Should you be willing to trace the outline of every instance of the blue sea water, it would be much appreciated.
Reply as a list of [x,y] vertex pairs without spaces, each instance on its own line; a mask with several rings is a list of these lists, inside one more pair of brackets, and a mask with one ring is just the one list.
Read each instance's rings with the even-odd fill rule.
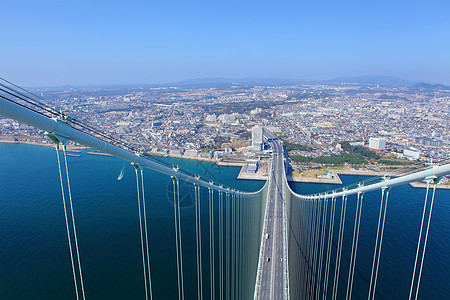
[[[0,299],[75,299],[55,152],[50,148],[30,145],[0,144]],[[80,158],[68,156],[78,238],[87,298],[96,299],[144,299],[135,177],[133,166],[115,158],[90,155],[83,152]],[[405,299],[408,295],[425,191],[406,185],[392,189],[388,207],[385,235],[381,258],[377,299]],[[177,292],[173,208],[171,200],[171,178],[148,170],[144,173],[148,210],[153,291],[154,299],[177,299]],[[449,255],[450,239],[450,191],[437,190],[436,197],[422,279],[420,297],[424,299],[446,299],[450,293],[450,259]],[[379,195],[374,193],[365,195],[355,278],[355,299],[366,298],[372,258],[379,205]],[[176,165],[214,181],[249,191],[255,191],[263,187],[264,182],[235,180],[240,169],[234,167],[218,167],[212,163],[165,158],[168,163]],[[190,196],[182,197],[183,245],[185,260],[186,299],[196,299],[194,213]],[[302,184],[293,185],[298,192],[309,193],[331,189],[334,185]],[[345,259],[349,257],[352,230],[346,230],[344,240],[344,259],[341,283],[346,284],[346,267]],[[354,202],[349,200],[346,227],[352,229],[353,224]],[[341,176],[345,185],[365,179],[359,176]],[[124,165],[124,175],[122,180],[116,180]],[[339,299],[342,295],[343,284],[339,292]]]

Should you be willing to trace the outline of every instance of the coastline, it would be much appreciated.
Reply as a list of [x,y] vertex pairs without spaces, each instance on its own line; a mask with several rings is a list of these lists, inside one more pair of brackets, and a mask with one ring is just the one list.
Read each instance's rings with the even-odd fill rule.
[[[342,184],[342,181],[338,175],[376,176],[381,176],[394,174],[391,172],[382,172],[363,170],[341,169],[332,169],[333,178],[294,177],[291,175],[287,175],[287,180],[291,182],[317,183],[330,184]],[[165,156],[173,158],[178,158],[190,160],[208,161],[209,162],[214,163],[219,166],[226,166],[241,167],[240,171],[236,179],[243,180],[268,180],[268,174],[254,173],[247,173],[246,171],[247,162],[239,161],[224,161],[215,158],[199,157],[180,155],[168,155],[156,153],[149,153],[150,155],[159,156]],[[50,142],[45,143],[34,141],[17,141],[5,140],[0,137],[0,143],[13,144],[22,144],[39,146],[50,147],[55,146]],[[81,150],[88,149],[92,149],[83,145],[78,146],[69,144],[67,147],[68,156],[81,157]],[[114,157],[112,155],[98,151],[88,151],[86,154],[110,157]],[[409,184],[415,188],[426,188],[426,183],[414,182]],[[437,185],[436,189],[450,189],[450,185]]]
[[[427,186],[427,184],[422,182],[413,182],[408,184],[415,188],[426,188]],[[436,189],[446,189],[450,190],[450,185],[437,184],[436,187]]]
[[[22,144],[39,146],[50,147],[54,147],[54,144],[50,142],[45,143],[34,141],[14,141],[4,140],[0,138],[0,143],[13,144]],[[76,152],[81,152],[81,150],[85,149],[89,149],[89,147],[83,146],[79,146],[68,144],[66,147],[67,151]]]

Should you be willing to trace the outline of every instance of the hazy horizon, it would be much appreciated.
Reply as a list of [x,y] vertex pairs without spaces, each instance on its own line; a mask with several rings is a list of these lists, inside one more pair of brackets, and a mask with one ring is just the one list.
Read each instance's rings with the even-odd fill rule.
[[162,84],[200,78],[281,78],[297,80],[327,80],[339,77],[353,77],[371,75],[391,76],[409,81],[446,84],[450,86],[450,39],[448,39],[450,26],[450,2],[441,0],[419,1],[394,1],[382,0],[372,3],[350,0],[337,2],[329,0],[311,2],[285,1],[274,3],[270,1],[230,1],[219,3],[201,0],[187,2],[179,1],[166,1],[162,3],[149,3],[145,1],[129,1],[125,3],[109,1],[79,1],[75,2],[33,1],[26,0],[19,2],[7,2],[2,5],[3,20],[9,29],[2,34],[1,63],[1,76],[19,85],[32,87],[73,85],[82,86],[145,84]]
[[[301,83],[338,82],[350,82],[358,84],[378,84],[377,78],[383,80],[379,84],[387,86],[411,86],[419,84],[442,85],[449,86],[445,84],[437,82],[415,81],[411,81],[401,78],[379,75],[365,75],[360,76],[352,76],[338,77],[326,79],[306,79],[284,78],[260,78],[256,77],[234,78],[217,77],[203,78],[191,78],[184,80],[169,82],[162,82],[158,83],[148,82],[124,83],[74,84],[51,85],[23,86],[20,87],[35,89],[46,88],[55,89],[67,87],[76,88],[98,88],[121,87],[147,87],[165,87],[173,85],[174,86],[192,86],[205,84],[210,85],[225,83],[233,83],[263,85],[277,85]],[[392,79],[391,83],[385,83]],[[16,82],[11,82],[14,84],[19,84]],[[3,79],[5,79],[9,81],[8,77]],[[370,79],[365,78],[370,77]]]

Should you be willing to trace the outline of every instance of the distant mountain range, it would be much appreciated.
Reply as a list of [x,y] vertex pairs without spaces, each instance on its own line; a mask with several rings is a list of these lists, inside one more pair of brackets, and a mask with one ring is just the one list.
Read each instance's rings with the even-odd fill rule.
[[421,90],[449,90],[450,92],[450,86],[448,86],[441,84],[430,84],[421,82],[423,83],[414,84],[413,88]]

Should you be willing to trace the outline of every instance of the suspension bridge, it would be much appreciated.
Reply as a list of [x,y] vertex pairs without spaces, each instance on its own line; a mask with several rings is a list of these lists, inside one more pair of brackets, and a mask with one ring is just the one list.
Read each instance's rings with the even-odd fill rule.
[[[73,203],[66,149],[67,141],[73,141],[130,162],[135,170],[140,236],[143,284],[146,299],[153,299],[151,259],[146,201],[144,169],[150,169],[170,177],[172,182],[173,212],[177,274],[176,278],[178,299],[185,299],[185,278],[186,274],[180,206],[181,183],[192,185],[194,192],[197,299],[204,299],[351,299],[354,294],[354,283],[364,199],[370,194],[378,194],[379,203],[370,270],[365,298],[374,299],[377,295],[377,286],[386,221],[390,191],[397,186],[419,181],[426,181],[426,190],[416,248],[409,286],[409,299],[417,299],[419,295],[437,183],[441,177],[450,174],[450,164],[446,161],[397,174],[391,177],[385,176],[327,192],[305,195],[294,192],[287,182],[286,171],[289,160],[281,142],[271,135],[267,136],[273,153],[269,169],[269,179],[261,190],[254,192],[243,192],[200,177],[176,166],[167,165],[146,154],[143,150],[111,137],[92,127],[46,105],[43,99],[3,79],[0,83],[0,115],[43,130],[55,146],[58,169],[74,288],[75,299],[89,299],[89,294],[85,292],[82,264],[83,254],[78,244],[76,220],[73,209]],[[201,216],[205,207],[208,212],[208,227],[202,227]],[[350,216],[347,208],[349,201],[356,207],[354,215]],[[344,243],[345,235],[351,239],[351,247],[345,250]],[[353,221],[350,225],[346,218]]]

